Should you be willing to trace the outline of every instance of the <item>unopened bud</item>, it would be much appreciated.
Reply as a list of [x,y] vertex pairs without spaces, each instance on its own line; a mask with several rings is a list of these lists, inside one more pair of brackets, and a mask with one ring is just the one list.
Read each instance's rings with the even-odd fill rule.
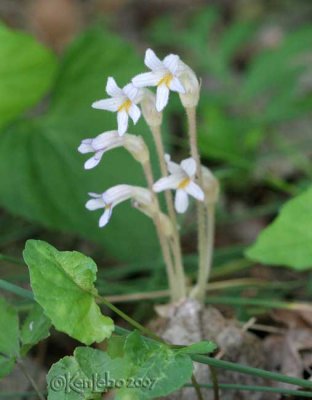
[[185,94],[179,93],[180,99],[182,103],[185,108],[191,108],[196,107],[199,101],[200,91],[200,84],[195,73],[194,74],[193,70],[181,61],[180,60],[179,73],[179,78],[185,90]]
[[162,124],[162,112],[158,112],[156,108],[156,96],[149,90],[144,88],[141,103],[141,107],[143,115],[147,123],[150,127],[159,126]]
[[159,218],[159,221],[161,229],[164,235],[168,237],[172,237],[173,233],[173,228],[172,223],[168,216],[160,211],[159,210],[155,202],[147,203],[143,203],[133,199],[132,203],[133,207],[134,207],[143,213],[150,218],[154,220],[154,219]]
[[136,160],[142,164],[146,163],[149,159],[149,151],[142,137],[140,136],[133,135],[129,134],[125,134],[123,137],[124,141],[123,140],[123,145],[132,155]]
[[219,191],[220,189],[219,182],[208,168],[204,166],[202,166],[203,189],[205,194],[205,199],[206,203],[211,204],[213,204],[217,202],[219,197]]

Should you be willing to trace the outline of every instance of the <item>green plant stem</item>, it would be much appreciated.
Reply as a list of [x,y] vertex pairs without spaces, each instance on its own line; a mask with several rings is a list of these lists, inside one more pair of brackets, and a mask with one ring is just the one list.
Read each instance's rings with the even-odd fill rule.
[[38,396],[40,400],[46,400],[42,393],[41,392],[33,378],[29,375],[27,370],[23,363],[23,361],[19,359],[18,361],[17,359],[17,364],[20,368],[22,372],[26,378],[28,380]]
[[192,360],[200,363],[209,365],[213,367],[233,371],[244,374],[254,376],[260,377],[266,379],[277,381],[299,386],[306,388],[312,389],[312,382],[307,380],[291,377],[277,373],[264,370],[239,364],[221,360],[218,360],[210,357],[199,355],[192,355]]
[[218,375],[216,370],[213,366],[209,365],[210,372],[214,395],[214,400],[219,400],[219,390]]
[[[203,202],[197,201],[197,213],[198,235],[198,248],[199,260],[198,279],[201,279],[202,276],[206,276],[207,262],[212,256],[208,254],[208,250],[206,247],[207,240],[207,235],[206,222],[207,222],[205,205]],[[197,137],[196,116],[196,108],[195,107],[191,108],[186,108],[186,112],[188,123],[188,130],[191,153],[192,158],[196,161],[198,181],[200,186],[203,187],[203,180],[201,164],[200,157],[198,149]],[[198,281],[197,287],[193,294],[199,301],[203,301],[205,296],[205,292],[204,288],[207,282]]]
[[171,299],[174,301],[178,300],[179,296],[179,285],[176,279],[176,273],[174,269],[174,266],[170,252],[168,238],[164,235],[163,230],[161,225],[160,214],[160,208],[158,198],[153,189],[153,183],[154,183],[152,171],[150,161],[143,164],[144,173],[146,178],[149,189],[152,194],[154,202],[157,208],[157,212],[153,218],[159,240],[163,256],[166,266],[167,273],[170,290],[171,295]]
[[26,289],[24,289],[16,285],[1,279],[0,280],[0,289],[2,289],[15,294],[21,297],[22,297],[33,300],[33,296],[32,292]]
[[[261,392],[276,393],[288,395],[292,396],[307,397],[312,398],[312,392],[295,390],[281,388],[262,386],[243,385],[235,384],[219,384],[219,389],[226,390],[237,390],[242,391]],[[197,383],[202,388],[213,389],[213,384],[205,384]],[[192,384],[186,384],[185,387],[192,387]]]
[[194,374],[193,373],[191,378],[192,382],[192,385],[194,388],[195,389],[198,400],[204,400],[203,395],[202,397],[201,389],[198,383]]
[[[168,189],[165,193],[165,198],[168,211],[173,227],[173,231],[172,250],[174,257],[177,276],[179,280],[179,294],[182,299],[186,296],[186,282],[184,270],[182,257],[182,253],[176,213],[174,207],[172,194]],[[160,126],[149,126],[152,133],[157,153],[162,177],[166,177],[168,175],[167,168],[165,160],[165,152],[163,144]]]
[[101,296],[97,296],[97,301],[99,304],[103,304],[106,306],[111,310],[118,315],[136,329],[138,329],[138,330],[152,339],[158,342],[165,343],[163,339],[162,339],[147,328],[142,325],[138,322],[133,319],[107,300],[107,299]]
[[0,261],[5,261],[13,264],[20,265],[25,265],[25,263],[21,260],[15,257],[10,256],[2,254],[0,254]]

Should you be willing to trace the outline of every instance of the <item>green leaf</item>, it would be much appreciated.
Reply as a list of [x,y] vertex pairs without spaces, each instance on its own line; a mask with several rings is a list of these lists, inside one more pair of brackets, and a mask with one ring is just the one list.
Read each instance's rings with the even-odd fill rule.
[[[115,129],[117,125],[116,114],[90,108],[93,101],[106,97],[105,88],[107,77],[114,76],[120,85],[126,84],[136,74],[144,68],[143,57],[139,58],[128,44],[99,28],[95,28],[78,38],[72,45],[64,56],[53,92],[50,108],[45,115],[33,120],[23,120],[3,132],[0,144],[0,204],[11,212],[40,223],[49,228],[76,233],[88,239],[101,243],[107,254],[128,262],[146,261],[159,254],[159,246],[156,237],[154,227],[150,219],[131,207],[129,203],[120,205],[115,209],[109,225],[102,230],[97,226],[101,211],[89,212],[85,207],[88,197],[88,192],[103,192],[114,184],[125,183],[146,186],[141,166],[122,149],[117,149],[106,154],[98,167],[90,171],[84,170],[83,165],[87,157],[78,153],[77,149],[82,139],[95,136],[104,131]],[[142,120],[135,127],[129,122],[129,129],[131,133],[145,134],[146,140],[151,146],[152,136]]]
[[280,215],[265,229],[260,234],[256,242],[246,252],[247,258],[267,264],[287,266],[297,270],[304,270],[312,268],[312,187],[305,192],[286,203],[281,210]]
[[129,395],[136,395],[138,399],[156,398],[167,395],[182,387],[186,382],[190,381],[193,370],[193,365],[189,356],[185,354],[181,354],[171,349],[165,345],[144,339],[135,331],[128,335],[124,343],[124,359],[131,367],[131,376],[137,383],[144,378],[152,384],[146,388],[142,387],[135,389],[122,389],[122,395],[124,396],[129,393]]
[[[95,394],[103,393],[112,388],[116,394],[115,399],[136,399],[141,400],[165,396],[183,386],[186,382],[190,381],[193,369],[193,365],[190,356],[171,349],[165,345],[142,338],[138,332],[133,332],[117,341],[115,336],[108,341],[114,343],[113,352],[105,353],[99,350],[90,348],[76,348],[73,357],[66,357],[53,365],[48,374],[48,386],[49,400],[59,399],[61,400],[90,399],[92,390]],[[81,380],[85,381],[84,386],[89,388],[81,391],[79,398],[77,394],[77,385],[82,386]],[[59,397],[55,397],[55,384],[58,380],[61,384],[58,393]],[[116,346],[121,346],[116,357]],[[67,398],[65,391],[67,387]]]
[[0,298],[0,378],[1,378],[10,373],[13,369],[15,363],[15,359],[19,356],[19,327],[18,316],[17,311],[2,298]]
[[29,268],[31,284],[36,301],[41,305],[45,313],[51,320],[56,329],[64,332],[83,343],[88,344],[95,342],[100,342],[111,335],[114,327],[113,322],[109,317],[103,316],[95,300],[97,293],[94,284],[96,277],[97,267],[93,260],[78,252],[61,252],[44,241],[28,240],[24,252],[24,259]]
[[0,70],[0,128],[16,117],[22,112],[35,105],[50,87],[56,70],[56,60],[53,54],[47,49],[35,41],[35,39],[21,32],[12,31],[0,23],[0,57],[1,61]]
[[45,315],[42,308],[37,304],[35,304],[32,309],[23,323],[21,330],[20,340],[23,346],[22,351],[23,355],[25,355],[31,347],[49,336],[49,331],[51,326],[51,322]]
[[58,363],[53,364],[47,376],[48,396],[48,400],[75,400],[90,399],[94,398],[92,395],[92,388],[82,384],[79,382],[87,382],[88,379],[86,375],[82,370],[77,360],[73,357],[66,356],[57,362]]
[[209,341],[202,341],[190,345],[186,347],[179,350],[180,353],[189,354],[209,354],[216,350],[217,349],[217,345],[213,342]]

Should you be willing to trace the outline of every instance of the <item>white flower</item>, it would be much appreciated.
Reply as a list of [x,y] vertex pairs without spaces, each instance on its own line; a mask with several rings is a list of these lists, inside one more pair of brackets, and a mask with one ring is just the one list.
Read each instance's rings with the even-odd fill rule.
[[104,227],[109,221],[111,217],[113,208],[120,203],[129,199],[134,199],[137,203],[141,204],[146,205],[152,204],[152,196],[150,191],[146,189],[139,187],[124,184],[120,184],[113,187],[101,194],[93,193],[89,193],[91,199],[86,204],[86,208],[91,211],[99,209],[104,208],[104,212],[100,218],[99,223],[99,227]]
[[184,213],[188,206],[189,202],[188,195],[190,195],[196,199],[200,201],[204,201],[204,192],[194,181],[196,170],[196,163],[193,158],[189,158],[182,161],[179,165],[169,160],[171,156],[167,155],[165,157],[167,165],[168,170],[171,175],[162,178],[157,181],[153,186],[153,190],[156,192],[160,192],[165,190],[172,189],[176,190],[175,203],[175,208],[178,213]]
[[172,54],[167,56],[161,61],[151,49],[147,49],[144,62],[147,67],[151,69],[151,72],[143,73],[138,75],[132,79],[134,85],[139,88],[151,86],[157,86],[156,104],[156,108],[158,112],[162,111],[165,106],[167,105],[169,96],[169,90],[171,90],[180,93],[185,93],[185,89],[178,77],[180,65],[180,60],[179,56]]
[[125,134],[120,137],[117,131],[109,131],[103,133],[92,139],[91,138],[83,140],[78,148],[78,151],[83,154],[94,152],[94,156],[87,160],[84,166],[86,170],[87,169],[91,169],[98,165],[104,153],[112,149],[123,146],[131,153],[136,160],[143,163],[149,159],[149,153],[146,145],[143,139],[139,136],[129,134]]
[[141,116],[141,112],[139,108],[136,104],[140,101],[141,91],[137,88],[131,83],[128,84],[121,89],[118,86],[113,78],[109,77],[107,81],[106,90],[107,94],[112,97],[108,99],[104,99],[94,102],[92,105],[93,108],[111,111],[112,112],[117,112],[118,131],[119,135],[123,135],[127,131],[128,125],[128,119],[130,115],[135,125]]

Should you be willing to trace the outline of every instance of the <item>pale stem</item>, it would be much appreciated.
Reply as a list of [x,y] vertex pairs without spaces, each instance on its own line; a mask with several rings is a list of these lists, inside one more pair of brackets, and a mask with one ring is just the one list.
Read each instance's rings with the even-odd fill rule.
[[206,206],[206,229],[207,229],[205,245],[205,260],[204,268],[199,269],[198,273],[197,290],[197,295],[200,300],[203,300],[205,296],[206,286],[210,276],[211,269],[214,244],[215,226],[215,203],[211,203]]
[[158,199],[153,189],[153,183],[154,183],[152,171],[151,166],[149,160],[143,164],[143,168],[148,185],[153,197],[153,201],[156,203],[157,211],[153,217],[153,220],[155,225],[161,248],[163,257],[165,262],[170,290],[172,300],[174,301],[179,299],[179,292],[178,290],[179,286],[175,275],[174,267],[171,255],[168,241],[164,233],[161,225],[160,214],[160,209]]
[[[173,198],[171,191],[165,191],[165,198],[168,211],[170,219],[172,223],[173,231],[172,250],[175,262],[176,272],[178,277],[179,283],[179,294],[182,299],[186,296],[186,282],[182,258],[182,254],[180,242],[180,238],[176,214],[174,207]],[[155,144],[160,166],[161,173],[162,177],[167,177],[167,168],[165,160],[165,152],[161,135],[160,126],[150,126],[153,137]]]
[[[199,261],[198,284],[202,288],[206,286],[206,281],[200,282],[202,276],[207,276],[207,272],[206,270],[210,268],[210,263],[206,262],[211,258],[211,254],[207,254],[208,250],[206,247],[207,240],[206,237],[207,232],[206,227],[206,211],[204,202],[197,201],[197,206],[198,234],[198,247]],[[195,107],[191,108],[186,108],[187,119],[188,119],[190,145],[192,158],[194,158],[196,162],[198,179],[200,186],[203,187],[203,181],[200,157],[198,150],[197,136],[196,119],[196,111]],[[198,299],[202,301],[205,293],[201,288],[201,292],[195,294]],[[208,273],[209,276],[209,270]]]

